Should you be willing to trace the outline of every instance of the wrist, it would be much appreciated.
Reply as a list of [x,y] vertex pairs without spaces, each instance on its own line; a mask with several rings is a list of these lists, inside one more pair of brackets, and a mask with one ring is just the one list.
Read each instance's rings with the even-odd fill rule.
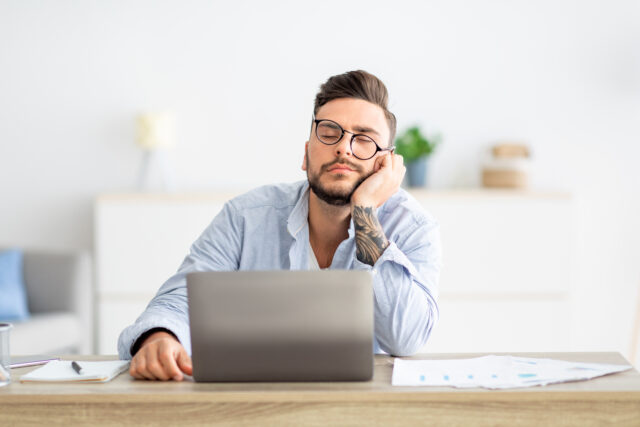
[[177,341],[177,338],[173,334],[168,331],[158,331],[151,334],[142,341],[141,347],[142,347],[147,344],[157,340],[159,339],[170,338]]
[[356,206],[363,207],[376,207],[376,203],[372,199],[365,197],[352,197],[351,202],[351,206],[352,208]]
[[145,345],[157,339],[166,338],[172,338],[179,342],[176,336],[169,330],[165,328],[154,328],[149,330],[144,333],[136,340],[131,349],[131,355],[133,356]]

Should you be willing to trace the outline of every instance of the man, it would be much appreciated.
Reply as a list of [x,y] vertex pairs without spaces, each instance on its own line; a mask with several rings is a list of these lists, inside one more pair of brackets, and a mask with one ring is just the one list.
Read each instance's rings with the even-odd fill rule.
[[406,356],[416,352],[424,345],[438,316],[436,300],[440,261],[439,227],[400,186],[405,170],[402,157],[392,153],[396,122],[395,117],[387,108],[387,89],[377,77],[363,71],[354,71],[332,77],[322,85],[315,101],[313,121],[302,164],[309,180],[292,184],[265,186],[229,201],[194,244],[176,274],[165,283],[137,321],[123,331],[119,339],[119,352],[122,359],[132,358],[130,374],[139,379],[162,380],[179,380],[192,372],[185,277],[188,272],[212,270],[346,269],[367,270],[373,273],[375,341],[374,351]]

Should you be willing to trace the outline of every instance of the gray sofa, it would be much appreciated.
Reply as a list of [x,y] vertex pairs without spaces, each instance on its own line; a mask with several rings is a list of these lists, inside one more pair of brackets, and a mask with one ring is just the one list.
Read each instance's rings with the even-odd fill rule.
[[24,250],[24,275],[30,318],[21,322],[11,322],[15,325],[11,332],[10,351],[12,355],[46,354],[93,354],[93,293],[91,259],[86,252],[68,252],[37,250]]

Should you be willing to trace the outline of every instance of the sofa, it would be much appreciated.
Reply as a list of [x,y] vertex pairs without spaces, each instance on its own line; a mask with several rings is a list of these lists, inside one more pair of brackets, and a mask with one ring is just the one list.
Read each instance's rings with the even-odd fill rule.
[[24,250],[23,263],[24,280],[30,316],[26,320],[13,322],[10,339],[10,353],[16,355],[43,354],[47,355],[70,354],[93,354],[93,292],[91,258],[87,252],[32,250]]

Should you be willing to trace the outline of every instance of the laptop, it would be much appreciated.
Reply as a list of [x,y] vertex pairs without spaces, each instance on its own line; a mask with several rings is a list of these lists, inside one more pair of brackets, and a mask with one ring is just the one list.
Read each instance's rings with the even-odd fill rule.
[[373,376],[373,294],[371,273],[363,271],[326,270],[322,271],[262,271],[196,272],[187,275],[187,286],[192,350],[193,378],[199,382],[317,381],[368,381]]

